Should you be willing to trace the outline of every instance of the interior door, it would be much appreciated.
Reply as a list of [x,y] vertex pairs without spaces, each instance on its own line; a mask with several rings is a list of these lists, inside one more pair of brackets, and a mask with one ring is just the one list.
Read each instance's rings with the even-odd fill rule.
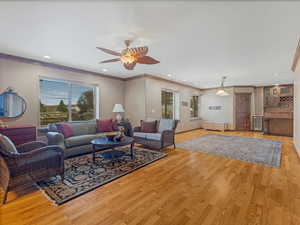
[[250,130],[251,126],[251,94],[249,93],[238,93],[240,94],[236,94],[236,130]]

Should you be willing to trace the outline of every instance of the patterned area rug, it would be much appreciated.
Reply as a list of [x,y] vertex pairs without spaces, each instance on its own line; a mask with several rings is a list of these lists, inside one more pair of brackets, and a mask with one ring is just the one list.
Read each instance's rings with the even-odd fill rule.
[[44,191],[46,195],[58,205],[66,202],[85,193],[105,184],[129,173],[166,156],[164,153],[144,149],[135,147],[135,156],[133,160],[129,155],[129,147],[118,148],[118,150],[126,151],[126,155],[122,156],[118,162],[116,162],[114,166],[109,159],[103,159],[98,151],[96,161],[94,164],[92,158],[92,154],[89,154],[65,160],[65,179],[63,184],[59,176],[48,179],[38,183],[37,185]]
[[235,136],[212,134],[208,134],[193,139],[176,144],[177,147],[188,150],[221,156],[228,158],[249,162],[260,164],[276,168],[280,168],[281,146],[281,141],[270,140],[254,138],[250,138]]

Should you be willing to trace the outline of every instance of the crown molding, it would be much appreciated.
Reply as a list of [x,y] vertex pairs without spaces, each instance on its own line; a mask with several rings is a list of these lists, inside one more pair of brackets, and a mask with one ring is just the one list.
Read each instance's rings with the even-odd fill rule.
[[74,72],[78,73],[82,73],[94,75],[106,78],[118,80],[123,81],[127,81],[140,78],[142,77],[146,77],[154,79],[161,80],[168,82],[177,84],[183,86],[189,87],[194,89],[201,90],[200,88],[193,87],[193,86],[174,81],[162,78],[154,75],[146,74],[138,75],[126,78],[117,77],[112,75],[108,75],[100,73],[85,70],[67,66],[62,65],[43,61],[34,59],[17,56],[0,52],[0,58],[24,63],[31,64],[39,65],[51,68],[62,70]]
[[122,78],[114,76],[85,70],[67,66],[62,65],[38,60],[22,57],[8,54],[0,52],[0,58],[24,63],[31,64],[39,65],[51,68],[56,69],[74,72],[78,73],[82,73],[100,76],[106,78],[124,81],[124,78]]
[[142,78],[142,77],[147,78],[163,81],[170,83],[172,83],[178,85],[184,86],[186,87],[193,88],[193,89],[201,91],[203,89],[195,87],[194,86],[182,83],[172,80],[171,80],[161,77],[150,74],[142,74],[140,75],[139,75],[131,77],[125,79],[125,81],[127,81],[135,79]]

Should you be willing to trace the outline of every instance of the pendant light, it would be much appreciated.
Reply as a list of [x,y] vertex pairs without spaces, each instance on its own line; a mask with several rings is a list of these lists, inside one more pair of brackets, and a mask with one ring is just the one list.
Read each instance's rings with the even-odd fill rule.
[[226,76],[224,76],[222,77],[221,86],[216,93],[216,95],[221,96],[229,96],[229,93],[225,91],[224,87],[224,83],[226,78]]

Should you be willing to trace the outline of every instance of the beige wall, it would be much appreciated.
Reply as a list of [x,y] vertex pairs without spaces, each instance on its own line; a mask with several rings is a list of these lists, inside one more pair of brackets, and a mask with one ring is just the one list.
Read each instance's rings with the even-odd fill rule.
[[[191,96],[196,95],[200,95],[199,89],[194,88],[170,82],[151,78],[147,77],[145,78],[146,90],[146,118],[161,118],[162,113],[161,96],[161,91],[164,89],[175,91],[179,93],[180,97],[180,121],[178,125],[177,132],[185,131],[193,129],[200,128],[201,123],[201,119],[190,119],[190,100]],[[188,102],[188,108],[181,105],[182,100]]]
[[[161,98],[161,91],[165,89],[173,91],[178,92],[180,96],[180,101],[187,101],[190,105],[190,97],[193,95],[200,95],[199,89],[194,88],[158,79],[151,78],[151,77],[144,76],[139,78],[129,80],[125,82],[125,109],[126,111],[125,116],[132,121],[133,126],[136,126],[140,124],[140,120],[147,118],[161,118],[162,113]],[[180,105],[180,122],[176,131],[178,132],[185,131],[193,129],[200,128],[201,120],[199,119],[190,119],[190,111],[189,107],[184,107]]]
[[10,125],[16,125],[27,124],[39,126],[39,80],[40,76],[45,77],[81,82],[88,84],[96,85],[99,89],[100,107],[100,118],[110,118],[116,115],[112,114],[113,105],[116,103],[124,104],[124,90],[125,86],[124,81],[90,74],[74,72],[52,68],[36,64],[31,64],[5,59],[0,59],[0,92],[2,92],[9,86],[15,89],[20,96],[24,97],[27,103],[27,110],[24,115],[24,116],[16,120],[14,119],[7,122]]
[[294,84],[294,138],[294,144],[299,155],[300,157],[300,69],[298,65],[298,69],[296,72]]
[[[233,107],[234,103],[233,101],[234,97],[233,93],[233,88],[227,88],[225,90],[231,95],[227,96],[217,96],[216,93],[218,89],[210,89],[202,91],[201,97],[200,100],[200,115],[202,120],[204,120],[212,122],[216,122],[227,123],[230,130],[234,129],[234,109]],[[209,110],[210,105],[211,106],[221,106],[221,110]]]
[[[233,130],[235,129],[235,123],[236,119],[235,110],[235,103],[236,99],[235,94],[242,93],[251,93],[251,116],[256,114],[261,115],[263,114],[263,88],[257,87],[259,88],[251,87],[234,87],[232,88],[228,88],[224,89],[231,95],[225,97],[221,97],[216,95],[217,89],[208,89],[202,91],[201,102],[201,119],[210,121],[215,122],[221,122],[228,123],[228,129]],[[222,106],[222,110],[208,110],[208,106]]]
[[145,78],[143,77],[142,77],[134,79],[128,80],[125,82],[125,92],[124,96],[125,100],[125,118],[128,118],[131,122],[134,127],[139,125],[141,120],[145,119],[145,113],[146,115],[145,108],[146,108],[145,101]]

